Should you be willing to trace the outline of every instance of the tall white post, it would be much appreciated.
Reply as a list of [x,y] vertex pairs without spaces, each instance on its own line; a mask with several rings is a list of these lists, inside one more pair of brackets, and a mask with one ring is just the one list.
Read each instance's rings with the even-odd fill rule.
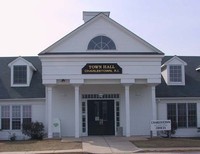
[[126,137],[130,137],[130,93],[129,95],[130,91],[129,93],[130,85],[125,85],[125,105],[126,119]]
[[[152,99],[152,120],[157,120],[157,108],[156,99],[155,90],[155,86],[153,86],[151,87]],[[155,131],[153,131],[152,134],[153,136],[157,136],[157,132]]]
[[48,138],[52,138],[52,87],[51,86],[47,86],[46,91],[46,98],[47,112],[48,127]]
[[75,138],[79,138],[80,137],[79,130],[79,85],[75,85]]

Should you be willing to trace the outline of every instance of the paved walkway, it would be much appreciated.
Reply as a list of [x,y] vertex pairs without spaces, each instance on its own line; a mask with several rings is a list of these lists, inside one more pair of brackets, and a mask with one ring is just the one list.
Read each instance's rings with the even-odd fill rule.
[[92,154],[98,153],[106,154],[115,153],[121,154],[119,153],[132,153],[140,151],[141,149],[138,148],[130,142],[129,141],[129,140],[138,139],[135,137],[129,138],[125,137],[107,136],[91,136],[89,137],[83,137],[78,139],[74,138],[65,138],[61,140],[61,142],[80,141],[82,141],[82,149],[63,150],[44,151],[40,151],[16,152],[0,152],[0,154],[36,154],[47,153],[45,154],[54,153],[94,153]]
[[131,153],[136,152],[142,150],[138,148],[130,142],[129,143],[130,138],[123,137],[107,136],[99,137],[95,136],[93,137],[84,137],[82,138],[82,142],[83,152],[94,153]]

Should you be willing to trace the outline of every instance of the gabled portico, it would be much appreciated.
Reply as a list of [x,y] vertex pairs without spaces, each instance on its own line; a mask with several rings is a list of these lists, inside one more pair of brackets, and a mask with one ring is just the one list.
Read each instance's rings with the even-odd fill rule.
[[[121,129],[121,134],[128,137],[132,135],[145,135],[149,134],[149,121],[156,118],[155,85],[160,83],[161,76],[160,69],[163,53],[117,23],[109,18],[109,14],[100,13],[77,29],[39,54],[42,63],[43,73],[43,83],[46,87],[47,91],[46,97],[48,126],[48,136],[50,139],[53,135],[51,125],[54,118],[60,119],[61,125],[61,136],[73,136],[77,138],[81,136],[96,135],[104,135],[108,134],[115,135],[119,135]],[[79,40],[79,45],[74,46],[75,40]],[[137,119],[138,116],[141,116],[142,121]],[[105,35],[99,35],[103,33]]]
[[[95,83],[93,79],[90,80],[88,79],[83,83],[80,82],[75,84],[73,83],[58,83],[53,86],[47,86],[47,100],[48,133],[48,137],[51,138],[53,137],[52,126],[52,119],[57,118],[61,119],[61,126],[66,124],[63,123],[68,123],[65,129],[69,129],[73,132],[74,127],[74,137],[78,138],[81,136],[88,136],[90,131],[91,127],[89,127],[89,105],[92,103],[105,103],[111,103],[113,100],[113,109],[114,121],[113,125],[114,129],[113,135],[118,135],[117,129],[122,126],[123,131],[123,135],[128,137],[132,135],[137,135],[133,133],[138,131],[136,129],[134,132],[133,126],[138,125],[137,119],[134,123],[133,117],[135,114],[134,103],[138,104],[142,95],[141,88],[147,92],[148,98],[146,97],[149,102],[141,102],[141,106],[147,103],[152,107],[149,108],[150,116],[152,113],[152,118],[148,116],[149,120],[156,119],[156,114],[155,93],[155,87],[150,84],[132,83],[125,83],[122,79],[121,82],[123,83],[118,83],[120,80],[114,79],[109,81],[109,80],[95,79]],[[71,106],[68,112],[70,112],[70,121],[65,120],[60,114],[59,112],[65,112],[65,108],[69,108]],[[97,117],[93,117],[94,119],[96,118],[96,122],[101,123],[101,118]],[[55,105],[61,106],[58,108],[62,108],[62,110],[55,110]],[[71,101],[70,103],[67,97],[70,97]],[[145,135],[148,135],[149,132],[146,131]],[[63,133],[63,137],[64,136],[68,135],[66,134]],[[56,94],[57,95],[61,95],[60,99]],[[61,104],[66,104],[62,107]],[[59,103],[59,101],[62,102],[64,103]],[[92,109],[95,110],[95,107]]]

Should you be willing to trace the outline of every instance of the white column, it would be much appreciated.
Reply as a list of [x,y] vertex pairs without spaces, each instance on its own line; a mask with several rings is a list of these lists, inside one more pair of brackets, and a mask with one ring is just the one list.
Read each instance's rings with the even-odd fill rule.
[[[152,120],[157,120],[157,108],[156,99],[155,90],[155,86],[153,86],[151,87],[152,99]],[[153,131],[152,134],[153,136],[157,136],[157,132],[155,131]]]
[[80,137],[79,130],[79,85],[75,85],[75,138],[79,138]]
[[52,138],[52,87],[51,86],[47,86],[46,91],[46,98],[47,112],[47,116],[48,130],[48,138]]
[[125,85],[125,105],[126,119],[126,137],[130,137],[130,93],[129,95],[130,91],[129,93],[130,85]]

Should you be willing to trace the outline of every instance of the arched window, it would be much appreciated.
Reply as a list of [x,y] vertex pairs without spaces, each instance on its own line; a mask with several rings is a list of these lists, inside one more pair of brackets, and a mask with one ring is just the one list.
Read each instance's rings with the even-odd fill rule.
[[90,50],[116,50],[116,47],[114,42],[109,38],[105,36],[98,36],[94,38],[89,42],[88,47],[87,49]]

